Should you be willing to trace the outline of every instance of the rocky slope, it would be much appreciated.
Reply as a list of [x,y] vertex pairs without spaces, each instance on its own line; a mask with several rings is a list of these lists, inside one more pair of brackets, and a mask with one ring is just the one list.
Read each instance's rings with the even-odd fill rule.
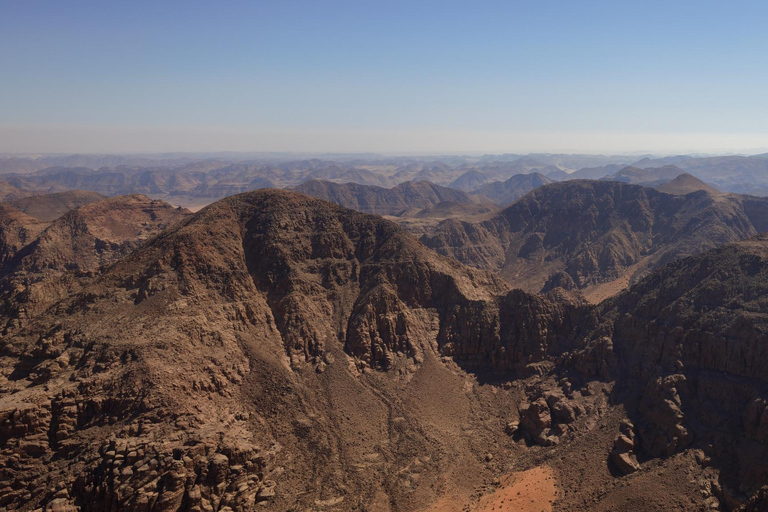
[[9,201],[9,204],[23,212],[44,222],[51,222],[71,210],[84,205],[106,199],[106,197],[95,192],[79,190],[73,190],[64,192],[40,195],[36,195]]
[[[190,214],[187,210],[175,208],[164,202],[137,195],[115,197],[88,204],[72,210],[60,217],[34,237],[26,236],[17,251],[8,258],[0,274],[0,296],[2,300],[2,328],[16,326],[43,312],[52,304],[76,291],[81,283],[89,280],[119,258],[131,252],[151,237]],[[67,199],[55,198],[48,202],[45,196],[39,196],[41,207],[33,211],[48,212],[71,199],[67,193]]]
[[690,448],[704,467],[714,461],[721,470],[719,480],[713,483],[714,492],[726,511],[738,507],[761,489],[768,481],[768,421],[768,364],[768,303],[768,235],[756,237],[669,264],[601,307],[602,324],[585,343],[586,347],[565,355],[561,361],[574,383],[594,378],[594,368],[587,361],[607,362],[597,373],[601,379],[617,380],[613,398],[626,406],[630,419],[616,445],[626,457],[616,459],[625,473],[635,471],[637,462],[672,455]]
[[456,203],[470,204],[474,201],[466,194],[460,191],[440,186],[426,181],[402,183],[390,189],[369,185],[361,185],[354,183],[339,184],[326,181],[314,180],[309,180],[294,188],[293,190],[359,211],[381,215],[397,215],[405,211],[415,213],[421,210],[432,207],[443,201],[450,201]]
[[440,253],[476,267],[497,271],[512,285],[532,291],[547,290],[557,286],[569,289],[580,289],[624,279],[623,288],[631,280],[676,258],[701,252],[725,243],[746,238],[758,233],[768,203],[742,196],[713,196],[704,191],[682,196],[665,194],[649,188],[610,181],[570,181],[540,187],[490,219],[474,223],[453,219],[444,221],[431,233],[422,237],[423,242]]
[[29,243],[45,228],[45,224],[34,218],[6,204],[0,203],[0,267],[1,271],[5,271],[8,261],[12,259],[20,249]]

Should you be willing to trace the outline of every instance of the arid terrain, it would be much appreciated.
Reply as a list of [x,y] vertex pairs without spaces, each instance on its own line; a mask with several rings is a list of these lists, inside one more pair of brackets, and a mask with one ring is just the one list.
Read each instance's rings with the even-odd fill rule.
[[[12,160],[0,216],[0,503],[6,510],[274,511],[487,512],[768,510],[768,235],[768,200],[701,179],[711,160],[627,162],[549,155],[474,161],[303,163],[174,162],[175,171],[156,170],[169,162],[104,160],[103,166],[154,166],[155,171],[35,169],[33,159]],[[182,193],[212,203],[193,213],[172,201]],[[569,179],[573,174],[600,174],[599,179]],[[755,166],[733,156],[727,165]]]

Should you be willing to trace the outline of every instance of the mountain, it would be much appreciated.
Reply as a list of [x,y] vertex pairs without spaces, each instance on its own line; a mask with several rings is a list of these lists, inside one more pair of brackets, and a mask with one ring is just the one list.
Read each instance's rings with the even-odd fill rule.
[[716,187],[722,191],[765,195],[768,188],[768,159],[763,158],[759,155],[751,156],[729,155],[727,156],[701,157],[683,156],[671,157],[660,159],[644,159],[632,165],[639,167],[660,167],[673,164],[688,173]]
[[661,182],[671,181],[680,175],[685,173],[679,167],[672,165],[650,168],[626,167],[615,173],[601,178],[603,180],[619,181],[625,183],[654,185]]
[[[624,468],[634,471],[632,458],[668,457],[689,449],[703,466],[717,460],[721,470],[711,489],[717,500],[730,509],[763,510],[768,501],[764,486],[768,469],[764,455],[768,449],[768,395],[765,384],[768,377],[768,309],[764,300],[768,293],[768,236],[762,235],[668,264],[602,306],[602,324],[580,350],[576,351],[565,364],[574,383],[588,366],[583,362],[596,360],[610,361],[601,377],[616,381],[614,399],[626,405],[630,422],[615,445],[630,464]],[[751,504],[738,509],[754,493]]]
[[207,198],[220,198],[262,188],[275,188],[276,186],[270,179],[257,177],[245,183],[237,181],[231,182],[228,180],[219,180],[212,183],[202,183],[187,191],[171,192],[170,196],[185,195],[190,197]]
[[515,175],[520,174],[538,173],[543,175],[562,170],[554,165],[542,163],[542,162],[530,157],[523,157],[510,162],[488,162],[477,168],[480,172],[491,179],[502,181],[506,180]]
[[547,172],[546,176],[553,181],[561,181],[569,179],[570,175],[568,172],[559,169]]
[[323,180],[339,182],[349,182],[366,185],[385,186],[389,183],[386,178],[366,169],[348,169],[337,165],[333,165],[310,172],[307,176],[308,179],[315,180]]
[[[243,511],[262,501],[277,511],[329,502],[348,510],[393,501],[410,510],[423,509],[446,492],[471,494],[492,472],[485,461],[489,449],[499,457],[515,443],[502,434],[497,418],[474,410],[497,411],[515,407],[517,392],[476,389],[468,394],[465,373],[441,362],[439,350],[470,362],[495,348],[476,337],[499,312],[493,299],[507,290],[499,280],[436,255],[392,223],[292,192],[265,190],[221,200],[149,241],[21,330],[5,337],[1,350],[4,398],[0,412],[5,458],[11,454],[19,463],[3,471],[12,485],[1,494],[4,505],[31,507],[53,501],[92,509],[153,507],[160,510],[227,507]],[[548,301],[516,293],[508,298],[508,344],[519,343],[519,350],[499,360],[499,365],[528,364],[523,355],[541,346],[533,325],[523,340],[513,313],[531,306],[559,311]]]
[[[140,195],[114,197],[86,204],[61,216],[43,230],[37,228],[37,237],[26,236],[15,252],[8,257],[0,273],[0,312],[3,322],[0,328],[22,325],[62,298],[74,293],[79,287],[121,257],[131,252],[147,240],[187,216],[189,212],[158,200],[152,200]],[[57,206],[63,201],[59,198],[49,203]],[[40,202],[46,203],[46,196],[41,196]],[[34,226],[46,226],[40,222]]]
[[592,167],[582,168],[568,175],[566,179],[570,180],[583,179],[593,180],[594,179],[600,179],[612,175],[625,168],[627,166],[620,164],[609,164],[599,167]]
[[633,163],[630,167],[641,168],[658,168],[668,166],[687,165],[685,164],[696,158],[689,155],[675,155],[660,158],[656,158],[649,156],[643,158]]
[[381,215],[397,215],[406,210],[412,209],[421,210],[432,207],[443,201],[468,204],[474,202],[468,195],[460,191],[436,185],[426,181],[418,182],[405,182],[391,189],[354,183],[340,184],[317,180],[310,180],[294,188],[296,191],[366,213],[373,213]]
[[424,163],[426,164],[415,163],[399,167],[392,176],[393,183],[399,183],[407,181],[429,181],[433,183],[444,184],[451,181],[451,167],[445,163],[439,162]]
[[701,190],[703,190],[711,194],[720,194],[720,191],[689,174],[685,173],[678,176],[671,181],[660,184],[655,187],[658,190],[665,193],[677,195],[683,195]]
[[80,206],[106,199],[103,195],[93,192],[78,190],[72,190],[64,192],[41,195],[36,195],[14,200],[9,202],[10,205],[31,216],[45,222],[51,222],[67,212]]
[[[349,155],[319,155],[309,158],[304,155],[274,154],[215,154],[115,155],[0,155],[0,170],[7,185],[0,186],[0,198],[15,199],[24,195],[57,192],[76,189],[94,191],[107,196],[134,193],[150,194],[156,197],[173,198],[173,202],[198,206],[228,195],[266,187],[291,188],[311,179],[389,187],[407,181],[428,181],[444,186],[457,182],[456,187],[465,192],[482,187],[482,175],[489,181],[504,181],[517,174],[540,173],[554,180],[598,179],[617,174],[634,161],[630,168],[650,170],[675,165],[680,171],[661,180],[653,177],[614,176],[618,180],[654,186],[685,172],[725,192],[768,195],[768,160],[760,155],[750,156],[733,155],[710,157],[683,155],[662,158],[629,156],[546,154],[469,156],[465,155],[392,157],[371,154]],[[14,187],[3,195],[2,188]],[[462,185],[462,174],[468,182]]]
[[464,173],[448,185],[448,187],[467,192],[478,189],[481,186],[489,182],[489,178],[479,171],[473,169]]
[[[392,222],[290,191],[260,190],[223,199],[159,232],[109,264],[24,326],[6,332],[0,345],[0,418],[1,506],[14,510],[318,510],[449,511],[534,510],[609,511],[759,509],[765,502],[765,407],[768,238],[758,237],[670,263],[610,300],[593,307],[559,289],[540,296],[513,289],[494,276],[433,253]],[[617,182],[549,184],[528,195],[544,208],[550,189],[558,190],[571,216],[630,210],[639,223],[647,220],[638,210],[710,195],[704,191],[680,197]],[[81,245],[85,263],[97,253],[96,247]]]
[[0,202],[4,202],[13,201],[31,195],[31,192],[29,192],[13,185],[6,181],[0,181]]
[[495,182],[489,183],[473,191],[473,194],[481,195],[487,197],[499,206],[506,206],[514,202],[532,190],[554,181],[538,172],[527,174],[519,174],[514,176],[503,182]]
[[[540,187],[489,219],[473,223],[454,219],[442,221],[433,232],[422,237],[422,242],[440,253],[476,267],[496,271],[512,285],[532,291],[546,290],[558,286],[568,289],[588,289],[586,293],[595,292],[599,298],[615,293],[633,279],[676,258],[698,253],[725,243],[746,238],[763,229],[764,215],[768,202],[737,196],[713,196],[704,191],[682,196],[665,194],[649,188],[612,181],[568,181]],[[612,288],[596,288],[611,283]]]

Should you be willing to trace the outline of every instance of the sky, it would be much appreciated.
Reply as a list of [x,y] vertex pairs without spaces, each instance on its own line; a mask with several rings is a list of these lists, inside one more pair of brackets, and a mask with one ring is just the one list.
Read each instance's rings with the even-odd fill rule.
[[445,153],[554,151],[585,152],[759,152],[768,149],[768,2],[760,1],[456,1],[380,0],[160,1],[0,0],[0,152],[324,151],[330,152]]

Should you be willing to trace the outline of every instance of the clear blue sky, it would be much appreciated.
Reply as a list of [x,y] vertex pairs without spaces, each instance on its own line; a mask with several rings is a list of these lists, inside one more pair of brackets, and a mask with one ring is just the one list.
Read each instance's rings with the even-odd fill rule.
[[669,150],[744,149],[768,145],[768,9],[768,2],[684,1],[507,1],[503,2],[407,1],[102,1],[0,0],[0,151],[286,150],[373,151],[602,150]]

